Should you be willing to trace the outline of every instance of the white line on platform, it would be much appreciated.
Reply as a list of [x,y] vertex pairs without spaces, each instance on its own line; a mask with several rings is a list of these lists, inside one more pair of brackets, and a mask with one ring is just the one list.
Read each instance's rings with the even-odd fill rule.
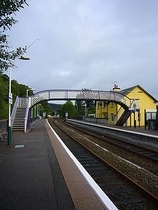
[[72,153],[67,147],[57,134],[53,129],[48,122],[47,120],[47,122],[50,128],[55,135],[56,137],[59,141],[67,153],[76,165],[89,184],[92,188],[98,197],[100,199],[107,210],[118,210],[118,209],[114,204],[104,192],[94,180],[90,175],[84,168]]

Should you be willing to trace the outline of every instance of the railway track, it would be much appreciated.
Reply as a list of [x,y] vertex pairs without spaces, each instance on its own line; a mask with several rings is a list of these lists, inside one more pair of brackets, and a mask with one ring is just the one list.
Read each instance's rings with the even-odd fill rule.
[[129,142],[127,142],[123,140],[112,137],[105,136],[105,134],[103,134],[100,132],[98,132],[91,130],[86,129],[86,131],[84,128],[80,127],[67,123],[65,124],[68,124],[73,128],[77,130],[82,132],[83,133],[88,134],[98,139],[105,141],[118,147],[122,148],[138,155],[144,158],[148,158],[149,160],[157,163],[158,165],[158,151],[155,151],[141,146],[135,145]]
[[122,157],[127,159],[127,160],[131,161],[135,164],[155,175],[158,176],[158,152],[154,151],[150,149],[146,148],[130,143],[129,141],[127,142],[124,140],[123,140],[109,136],[106,136],[105,133],[103,135],[101,132],[97,132],[93,130],[89,130],[82,127],[79,127],[73,124],[67,123],[64,122],[64,124],[69,126],[73,129],[74,129],[83,134],[94,137],[93,138],[93,141],[105,148],[109,145],[111,145],[110,148],[110,150]]
[[[101,159],[95,150],[98,150],[98,147],[92,146],[86,146],[91,144],[87,140],[87,145],[83,147],[83,145],[77,143],[76,140],[78,141],[79,137],[83,142],[83,138],[80,134],[78,135],[72,131],[68,130],[61,124],[54,124],[54,122],[49,122],[53,128],[58,134],[63,141],[89,173],[97,183],[103,190],[118,208],[119,209],[157,209],[158,198],[145,190],[144,190],[127,178],[127,175],[119,172],[117,168],[106,162]],[[75,135],[75,142],[74,140]],[[73,141],[72,139],[73,135]],[[85,141],[87,137],[84,140]]]

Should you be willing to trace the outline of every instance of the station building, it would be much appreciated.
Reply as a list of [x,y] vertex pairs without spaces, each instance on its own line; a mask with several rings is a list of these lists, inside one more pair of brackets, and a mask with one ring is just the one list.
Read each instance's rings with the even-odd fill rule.
[[[133,101],[131,105],[129,107],[129,111],[128,109],[129,114],[127,118],[123,123],[124,126],[135,126],[133,127],[140,126],[146,126],[149,120],[151,119],[156,120],[156,113],[157,109],[156,108],[157,100],[144,89],[139,85],[138,85],[122,90],[115,83],[113,90],[111,91],[120,91],[124,96],[130,98],[132,102]],[[106,119],[108,124],[114,125],[118,125],[119,120],[123,114],[125,109],[118,104],[114,102],[106,101],[97,101],[96,104],[96,118],[102,118]]]

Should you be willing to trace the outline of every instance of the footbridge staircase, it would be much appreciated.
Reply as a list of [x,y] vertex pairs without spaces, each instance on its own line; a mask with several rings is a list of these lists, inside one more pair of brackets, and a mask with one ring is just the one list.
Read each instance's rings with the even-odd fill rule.
[[119,126],[123,126],[126,122],[132,113],[133,112],[127,109],[125,109],[118,121],[117,121],[115,125]]
[[23,98],[17,97],[15,102],[14,105],[11,116],[11,121],[12,129],[15,130],[22,130],[26,132],[30,125],[30,112],[31,108],[37,104],[43,102],[41,101],[58,100],[77,100],[84,100],[106,101],[118,103],[124,110],[119,120],[116,124],[121,126],[122,125],[123,125],[128,118],[130,114],[130,109],[131,105],[133,102],[131,99],[124,95],[119,92],[114,91],[110,91],[88,90],[70,90],[56,89],[54,90],[47,90],[41,91],[36,93],[30,97]]

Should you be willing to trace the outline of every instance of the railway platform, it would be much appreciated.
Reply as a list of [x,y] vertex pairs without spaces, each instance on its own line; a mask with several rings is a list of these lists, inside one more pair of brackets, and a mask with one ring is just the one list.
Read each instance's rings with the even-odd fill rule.
[[99,125],[108,127],[112,128],[121,129],[119,130],[123,129],[121,130],[131,131],[137,133],[141,133],[149,135],[153,135],[158,136],[158,130],[154,130],[147,128],[149,127],[145,128],[143,125],[143,127],[135,126],[137,127],[132,126],[132,127],[127,126],[129,127],[125,126],[119,126],[113,125],[102,123],[89,122],[87,121],[77,120],[82,122],[89,123]]
[[[52,132],[45,120],[41,119],[36,121],[33,128],[30,132],[26,133],[16,131],[12,132],[12,145],[7,147],[7,142],[0,142],[0,209],[3,210],[43,210],[47,209],[48,210],[67,210],[79,209],[90,210],[117,209],[112,206],[106,209],[102,202],[87,183],[85,179],[76,167],[73,161],[66,157],[65,150],[64,151],[56,140],[55,142],[56,136]],[[111,203],[106,205],[111,206]]]

